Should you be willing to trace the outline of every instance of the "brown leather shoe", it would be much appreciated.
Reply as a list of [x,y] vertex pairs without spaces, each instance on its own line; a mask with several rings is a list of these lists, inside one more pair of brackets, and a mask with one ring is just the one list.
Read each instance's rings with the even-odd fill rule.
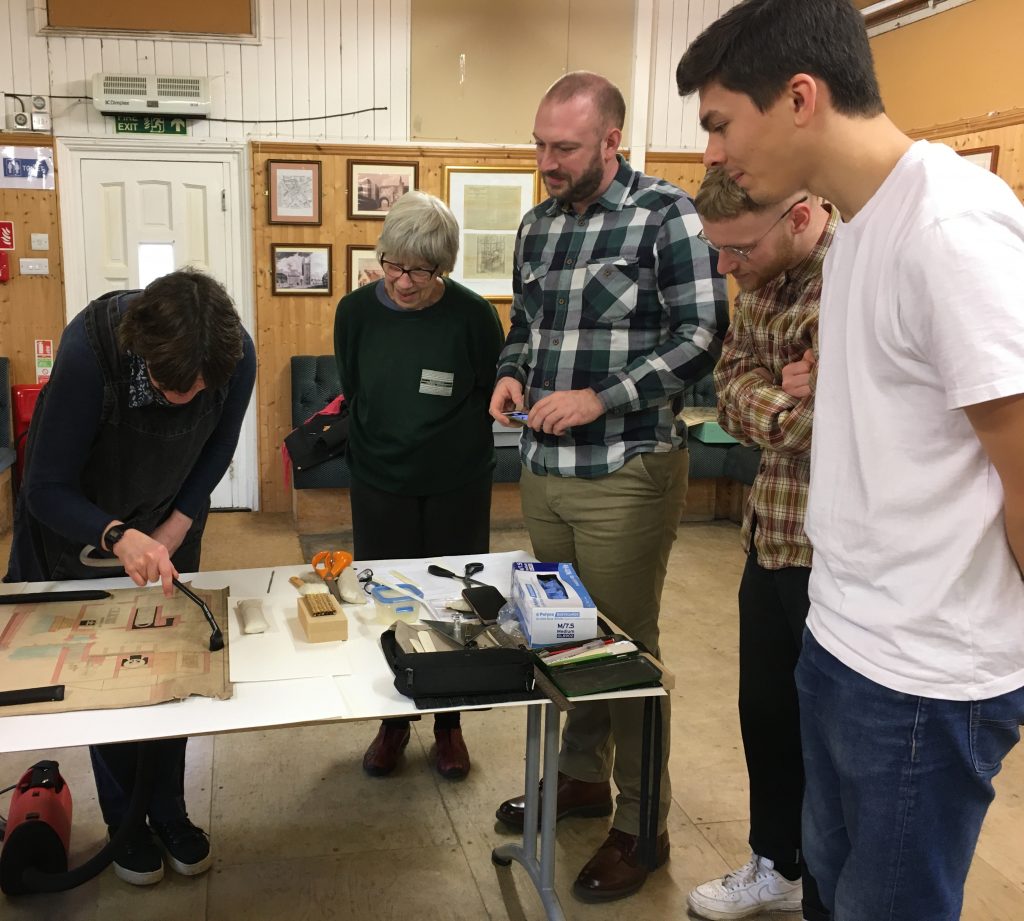
[[[637,855],[638,837],[612,828],[606,840],[580,872],[573,886],[573,894],[579,899],[586,902],[602,902],[624,898],[639,890],[646,881],[649,871],[639,863]],[[656,866],[660,867],[668,860],[670,848],[667,830],[656,838]]]
[[434,728],[434,733],[436,745],[436,769],[441,776],[450,780],[461,779],[468,775],[471,766],[468,752],[460,727],[456,727],[445,729]]
[[[606,817],[612,813],[612,803],[610,785],[608,781],[592,783],[573,779],[559,771],[557,792],[556,821],[569,816],[586,817]],[[524,826],[525,795],[502,802],[496,813],[496,818],[504,824],[517,830],[522,830]]]
[[384,776],[390,774],[395,768],[401,754],[410,741],[410,729],[408,724],[401,726],[392,726],[382,723],[376,736],[364,754],[362,765],[365,772],[372,776]]

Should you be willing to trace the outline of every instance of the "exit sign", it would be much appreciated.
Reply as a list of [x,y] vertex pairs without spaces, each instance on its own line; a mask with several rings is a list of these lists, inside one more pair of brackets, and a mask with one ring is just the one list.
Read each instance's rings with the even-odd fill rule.
[[184,119],[175,117],[139,115],[119,115],[115,115],[115,127],[116,133],[169,135],[187,135],[187,125]]

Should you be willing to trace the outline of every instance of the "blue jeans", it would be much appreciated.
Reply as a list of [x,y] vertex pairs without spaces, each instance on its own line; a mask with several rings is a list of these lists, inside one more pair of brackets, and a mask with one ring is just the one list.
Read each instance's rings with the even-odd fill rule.
[[992,781],[1006,755],[1018,741],[1024,716],[1024,688],[984,701],[955,701],[911,696],[880,686],[842,664],[806,632],[803,650],[796,670],[806,782],[803,816],[803,838],[806,860],[835,921],[956,921],[960,918],[964,884],[987,808],[994,797]]

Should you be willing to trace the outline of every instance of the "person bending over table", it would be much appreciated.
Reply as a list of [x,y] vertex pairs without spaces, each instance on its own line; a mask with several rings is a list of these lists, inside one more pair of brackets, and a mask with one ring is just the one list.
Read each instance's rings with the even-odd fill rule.
[[[350,495],[356,560],[412,558],[488,552],[492,471],[496,461],[488,404],[503,337],[495,310],[486,300],[442,274],[452,271],[458,251],[458,223],[441,200],[419,192],[408,192],[389,210],[376,249],[385,277],[345,296],[338,304],[335,323],[335,350],[341,386],[351,411],[347,457],[352,476]],[[448,780],[465,777],[471,766],[457,713],[435,715],[436,768]],[[376,777],[391,774],[410,738],[410,719],[386,719],[363,757],[363,770]]]
[[[63,335],[50,380],[40,393],[28,433],[25,483],[18,497],[6,582],[102,578],[120,574],[117,568],[91,568],[80,561],[81,550],[90,545],[114,555],[137,586],[160,580],[168,596],[178,572],[199,570],[201,542],[212,492],[231,462],[254,383],[256,366],[254,347],[226,291],[217,281],[197,271],[181,270],[155,280],[144,290],[110,292],[91,303],[69,323]],[[143,823],[114,854],[114,871],[121,879],[136,885],[151,885],[164,877],[164,854],[174,870],[190,877],[208,869],[212,862],[207,834],[189,820],[184,800],[185,737],[149,742],[90,746],[90,751],[102,815],[112,837],[128,812],[140,745],[152,746],[157,764],[155,787]]]

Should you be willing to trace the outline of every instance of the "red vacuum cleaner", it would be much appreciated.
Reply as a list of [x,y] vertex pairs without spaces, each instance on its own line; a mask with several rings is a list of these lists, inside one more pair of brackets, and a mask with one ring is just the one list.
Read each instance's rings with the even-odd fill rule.
[[59,771],[59,764],[54,761],[40,761],[27,770],[16,785],[9,810],[7,827],[0,857],[0,890],[9,895],[23,894],[33,890],[26,886],[25,871],[33,868],[47,874],[62,874],[68,871],[68,855],[72,814],[72,799],[70,789]]
[[81,884],[97,875],[111,863],[115,852],[139,824],[144,822],[145,806],[151,797],[156,766],[151,747],[143,744],[139,747],[134,787],[124,822],[111,840],[92,857],[76,868],[68,869],[68,859],[73,799],[56,761],[41,761],[32,766],[15,785],[0,857],[0,891],[7,895],[65,891]]

